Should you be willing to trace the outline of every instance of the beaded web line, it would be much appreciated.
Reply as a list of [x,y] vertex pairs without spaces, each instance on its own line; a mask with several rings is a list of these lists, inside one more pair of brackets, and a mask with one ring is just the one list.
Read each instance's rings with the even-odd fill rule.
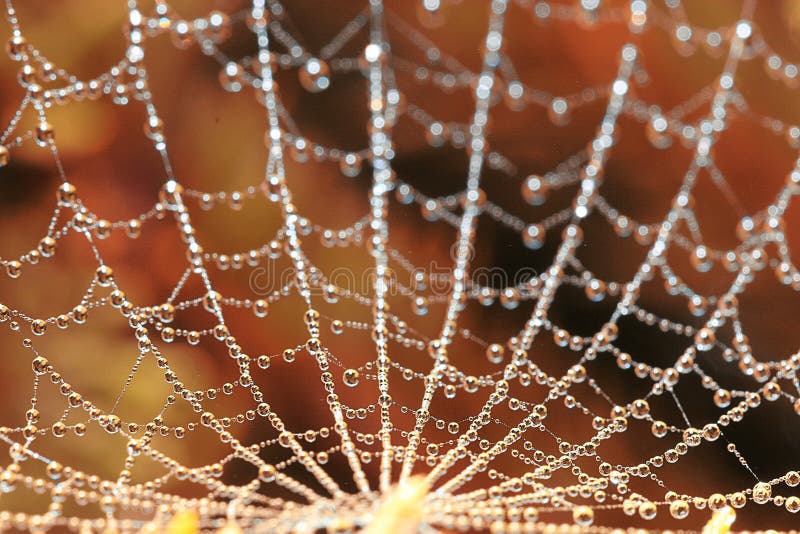
[[[733,493],[686,494],[672,490],[660,472],[696,447],[724,438],[725,429],[766,403],[787,403],[800,414],[799,354],[773,361],[756,358],[739,319],[738,299],[761,269],[772,269],[783,284],[800,290],[800,273],[791,260],[782,217],[800,188],[800,158],[767,207],[740,220],[738,247],[720,251],[705,245],[693,212],[692,189],[704,172],[736,209],[739,204],[711,156],[731,114],[782,134],[793,148],[800,146],[800,128],[754,112],[736,87],[737,66],[744,61],[762,61],[775,78],[794,88],[799,68],[774,51],[751,22],[756,2],[745,0],[739,23],[715,31],[690,24],[679,0],[666,0],[659,10],[641,0],[617,8],[586,0],[574,5],[526,0],[492,0],[480,72],[472,72],[377,0],[373,1],[316,54],[300,45],[278,0],[254,0],[247,10],[186,20],[163,0],[147,15],[129,0],[125,58],[98,77],[83,81],[50,62],[26,37],[11,0],[5,1],[12,32],[7,51],[21,66],[19,81],[27,94],[0,139],[0,165],[6,166],[19,146],[32,141],[51,152],[62,180],[50,225],[35,249],[1,263],[11,279],[54,256],[60,240],[72,232],[86,238],[98,263],[94,281],[71,312],[41,319],[0,303],[0,321],[21,339],[32,360],[34,393],[23,426],[0,426],[0,439],[10,447],[10,461],[0,472],[0,490],[49,496],[47,508],[38,513],[0,512],[2,525],[37,531],[59,526],[82,531],[180,531],[180,515],[192,510],[192,528],[265,531],[348,530],[370,526],[403,487],[420,490],[403,519],[423,532],[486,528],[494,532],[568,530],[605,531],[594,520],[618,510],[631,517],[686,519],[691,509],[719,511],[761,505],[800,511],[800,498],[782,491],[800,484],[794,461],[781,476],[761,480],[732,442],[725,448],[755,481]],[[167,33],[179,49],[195,45],[221,66],[220,82],[232,93],[250,89],[266,111],[267,164],[264,181],[243,191],[204,192],[183,187],[171,167],[163,124],[149,90],[145,43]],[[145,104],[145,132],[163,161],[166,181],[155,207],[130,221],[113,221],[87,209],[60,162],[50,108],[84,98]],[[139,355],[124,388],[128,387],[145,360],[154,360],[174,390],[160,412],[143,424],[121,419],[112,407],[95,404],[37,350],[36,338],[51,329],[84,324],[100,307],[111,307],[124,317],[137,340]],[[550,191],[575,186],[573,202],[540,221],[528,222],[492,202],[480,187],[485,168],[520,178],[520,168],[485,141],[491,108],[501,96],[511,110],[528,104],[544,107],[556,125],[582,105],[605,101],[605,113],[589,146],[544,174],[522,179],[522,196],[531,205],[543,205]],[[503,49],[504,23],[511,4],[542,20],[627,23],[632,39],[618,53],[618,70],[612,83],[561,98],[522,84]],[[616,210],[601,194],[604,166],[615,144],[617,121],[623,115],[646,125],[649,142],[665,149],[677,138],[692,148],[694,155],[665,217],[656,224],[642,224]],[[308,92],[325,91],[335,73],[363,73],[368,86],[369,148],[350,152],[309,142],[283,106],[273,77],[278,70],[298,69],[301,83]],[[186,249],[188,268],[166,301],[147,305],[129,299],[100,253],[99,241],[119,232],[136,239],[148,222],[173,217]],[[674,36],[676,48],[698,46],[726,51],[724,67],[715,82],[667,112],[635,98],[635,85],[648,78],[634,39],[651,27]],[[313,159],[338,163],[345,177],[370,169],[369,213],[344,230],[322,227],[297,211],[284,164],[287,152],[297,163]],[[480,215],[486,215],[520,235],[527,248],[539,249],[552,231],[563,228],[551,267],[526,281],[503,288],[482,286],[471,279],[471,259]],[[466,149],[469,159],[465,190],[442,197],[429,196],[395,174],[392,127],[403,116],[424,129],[429,145]],[[426,220],[440,220],[457,230],[447,294],[425,293],[442,275],[424,275],[390,243],[389,215],[393,195],[400,204],[418,204]],[[263,198],[279,208],[282,224],[274,238],[259,248],[233,254],[205,250],[192,224],[193,202],[207,211],[224,202],[234,209]],[[258,373],[301,358],[316,362],[330,420],[326,427],[288,428],[258,383]],[[303,299],[308,340],[275,355],[250,356],[238,342],[225,308],[246,308],[263,318],[274,303],[291,295]],[[624,282],[598,280],[578,259],[584,221],[595,211],[623,238],[631,237],[648,252],[632,278]],[[37,441],[66,435],[87,436],[100,429],[127,441],[127,454],[117,479],[104,479],[37,452]],[[171,366],[169,343],[221,343],[238,368],[238,379],[216,388],[192,390]],[[365,246],[374,264],[370,295],[337,286],[306,254],[302,238],[316,234],[326,246]],[[284,255],[294,267],[294,278],[264,299],[237,298],[216,291],[213,270],[241,269]],[[686,338],[691,342],[667,368],[641,363],[615,345],[624,316]],[[590,301],[617,299],[613,313],[594,336],[573,335],[550,320],[548,313],[561,286],[580,287]],[[404,101],[394,78],[399,71],[443,91],[469,87],[475,103],[469,124],[446,123],[420,105]],[[513,338],[490,342],[459,326],[460,314],[471,299],[489,306],[497,300],[508,309],[531,301],[531,315]],[[612,464],[604,459],[604,442],[636,425],[645,425],[667,445],[636,465]],[[671,246],[686,251],[700,273],[719,262],[735,277],[726,292],[705,297],[674,273],[665,256]],[[204,466],[185,465],[159,448],[162,438],[188,438],[204,427],[229,448],[230,454]],[[653,386],[643,398],[612,401],[586,369],[594,359],[608,358]],[[699,327],[662,318],[638,305],[641,285],[661,276],[670,295],[684,297]],[[697,375],[721,412],[715,421],[690,423],[674,390],[680,379]],[[376,354],[361,365],[349,368],[324,340],[347,330],[369,330]],[[409,298],[419,316],[441,303],[447,312],[437,335],[429,339],[390,310],[389,295]],[[568,443],[549,428],[548,414],[557,402],[584,415],[592,434],[581,443]],[[533,342],[544,334],[579,356],[562,374],[549,374],[537,365]],[[750,389],[725,389],[695,361],[715,349],[750,381]],[[218,48],[242,20],[259,47],[255,55],[235,61]],[[460,421],[436,416],[435,398],[453,399],[461,395],[480,396],[481,409]],[[348,299],[370,309],[371,321],[333,319],[317,311],[320,294],[329,304]],[[250,395],[252,408],[240,414],[214,415],[212,401],[238,390]],[[450,349],[463,339],[491,370],[481,375],[466,374]],[[205,308],[217,326],[194,330],[170,327],[177,311]],[[673,397],[686,426],[671,425],[651,415],[650,401],[661,395]],[[390,53],[389,30],[421,48],[426,66]],[[246,485],[224,482],[225,469],[235,460],[249,463],[257,473]],[[375,389],[373,403],[351,407],[338,397],[342,387]],[[414,405],[393,400],[394,383],[418,381],[423,391]],[[195,416],[181,425],[166,425],[165,414],[176,403],[188,403]],[[39,399],[43,394],[63,395],[63,414],[39,413]],[[571,393],[582,385],[610,406],[608,415],[597,413],[587,400]],[[359,58],[336,57],[362,31],[369,39]],[[264,441],[242,442],[235,429],[256,419]],[[143,482],[133,472],[141,462],[155,462],[165,474]],[[172,481],[190,481],[204,496],[187,498],[169,487]],[[334,477],[325,467],[335,456],[345,459],[349,480]],[[204,295],[179,301],[181,291],[193,277],[201,281]],[[393,356],[401,345],[430,357],[412,362]],[[36,129],[23,133],[16,128],[30,109],[39,118]],[[413,275],[415,286],[402,285],[391,276],[395,266]],[[686,118],[706,105],[710,111],[698,122]],[[433,440],[430,427],[450,433],[451,439]],[[734,331],[729,342],[718,335],[725,324]],[[435,13],[440,2],[425,0],[423,8]],[[544,387],[544,394],[531,394],[531,385]]]

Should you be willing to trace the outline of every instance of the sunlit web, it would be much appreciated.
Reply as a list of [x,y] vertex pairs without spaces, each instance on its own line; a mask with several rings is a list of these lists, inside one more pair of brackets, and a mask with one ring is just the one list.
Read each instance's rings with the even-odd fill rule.
[[[797,459],[786,455],[780,475],[760,473],[727,435],[743,419],[772,405],[783,409],[788,426],[800,411],[799,355],[755,354],[740,319],[739,298],[763,271],[773,271],[787,292],[800,289],[800,275],[790,256],[784,215],[800,191],[800,159],[785,177],[757,177],[774,188],[772,203],[748,214],[713,156],[732,116],[744,119],[797,150],[800,128],[756,112],[737,87],[740,64],[760,61],[779,84],[796,87],[799,67],[775,52],[753,21],[756,2],[745,0],[738,22],[711,30],[690,22],[679,0],[569,3],[523,0],[463,1],[452,9],[489,11],[479,70],[471,69],[436,45],[416,23],[373,0],[320,49],[310,49],[289,19],[291,2],[256,0],[245,9],[186,19],[163,0],[146,9],[128,0],[124,58],[95,78],[81,80],[52,62],[28,39],[11,0],[5,0],[11,28],[8,50],[26,94],[0,140],[0,165],[14,167],[15,152],[32,143],[51,153],[62,182],[54,194],[55,209],[43,236],[30,252],[3,251],[2,266],[16,284],[57,255],[68,235],[84,237],[98,265],[92,282],[71,310],[44,318],[30,315],[24,306],[0,305],[3,335],[19,339],[33,368],[30,404],[14,401],[25,420],[3,421],[0,437],[11,449],[0,474],[0,490],[25,498],[0,501],[2,528],[141,531],[176,528],[175,515],[204,529],[275,531],[353,530],[372,524],[405,487],[416,492],[401,521],[424,532],[489,529],[494,532],[634,526],[654,518],[658,525],[695,528],[710,517],[709,510],[772,507],[771,514],[799,511]],[[148,81],[148,44],[165,38],[181,49],[198,49],[220,68],[220,82],[227,91],[254,94],[253,109],[264,111],[265,177],[241,191],[192,189],[172,167],[164,123]],[[58,124],[49,118],[52,109],[86,99],[107,99],[146,110],[145,134],[163,161],[164,185],[151,210],[129,220],[115,220],[112,206],[88,206],[58,158]],[[533,32],[541,23],[627,28],[629,40],[616,52],[608,83],[560,96],[527,85],[518,75],[503,32],[511,16],[528,18]],[[654,148],[669,150],[684,144],[692,155],[666,210],[645,224],[615,208],[602,192],[623,117],[641,124]],[[96,402],[39,342],[62,328],[70,333],[88,327],[101,308],[110,308],[139,353],[114,402]],[[579,108],[601,103],[605,110],[585,148],[539,175],[490,146],[493,108],[544,107],[553,125],[565,124]],[[365,77],[369,146],[353,151],[317,143],[284,107],[274,75],[295,70],[305,92],[323,93],[342,76]],[[174,221],[184,249],[170,251],[186,261],[184,274],[159,302],[138,302],[104,259],[102,240],[123,233],[135,249],[139,235],[160,220]],[[650,77],[637,41],[647,32],[663,32],[681,53],[720,53],[724,61],[713,82],[678,104],[663,108],[636,95]],[[330,210],[332,198],[296,199],[292,194],[294,162],[339,166],[344,179],[369,176],[369,211],[344,228],[327,228],[299,206]],[[406,120],[436,149],[456,148],[468,157],[462,190],[441,197],[392,169],[398,155],[393,128]],[[199,210],[241,209],[246,203],[274,213],[282,221],[273,238],[248,251],[210,250],[191,221]],[[499,286],[474,275],[478,228],[487,220],[506,228],[505,235],[546,257],[547,268]],[[455,228],[448,272],[422,270],[394,245],[391,212],[415,203],[430,223]],[[603,280],[583,264],[584,230],[602,224],[641,247],[644,260],[619,272],[619,279]],[[299,300],[305,309],[281,321],[304,321],[308,338],[280,340],[285,349],[271,355],[238,339],[237,318],[244,313],[271,322],[281,301]],[[725,251],[705,243],[692,192],[699,182],[709,182],[739,220],[737,246]],[[693,491],[671,480],[693,449],[730,457],[748,481],[733,489],[705,474]],[[315,239],[327,247],[350,247],[371,261],[368,287],[344,286],[307,250]],[[612,303],[597,332],[581,336],[548,314],[569,287],[582,291],[589,303]],[[175,347],[214,347],[238,376],[218,386],[204,383],[172,362]],[[73,447],[111,435],[122,458],[116,478],[64,462],[59,439]],[[407,96],[403,82],[435,92],[470,91],[472,105],[467,123],[452,122]],[[525,316],[508,339],[489,339],[461,322],[466,308],[525,309]],[[670,364],[658,366],[620,347],[619,338],[638,325],[672,336]],[[265,270],[270,291],[255,296],[228,294],[215,282],[223,272],[255,268],[284,261],[292,276]],[[506,183],[529,205],[553,208],[538,220],[516,215],[493,200],[482,183],[488,170],[506,176]],[[301,427],[264,385],[267,375],[295,384],[298,401],[320,417]],[[158,413],[124,410],[127,392],[141,381],[158,379],[168,386]],[[693,318],[679,321],[643,307],[642,287],[654,280],[667,288],[661,298],[682,300]],[[697,272],[727,272],[727,286],[711,295],[678,275],[672,258],[687,256]],[[221,444],[227,452],[200,465],[173,456],[175,440]],[[605,360],[634,388],[607,387],[593,370]],[[222,45],[243,32],[254,52],[231,58]],[[373,353],[348,353],[347,337],[372,337]],[[539,360],[544,337],[562,353],[556,365]],[[631,439],[652,443],[645,455],[621,457]],[[417,5],[423,16],[448,17],[438,0]],[[683,397],[676,390],[682,382],[700,383],[706,391]],[[698,402],[713,407],[701,421],[685,408]],[[247,397],[247,410],[231,412],[225,398]],[[193,325],[175,320],[194,309],[205,315]],[[415,58],[392,53],[398,44],[419,50]],[[361,319],[347,315],[355,305],[368,311]],[[39,510],[13,507],[24,501],[42,504]],[[25,117],[33,117],[36,126],[24,132]]]

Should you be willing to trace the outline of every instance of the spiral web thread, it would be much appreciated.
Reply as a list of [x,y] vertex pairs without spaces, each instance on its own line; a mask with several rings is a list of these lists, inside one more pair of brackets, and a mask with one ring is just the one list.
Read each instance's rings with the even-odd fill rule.
[[[659,472],[689,451],[724,437],[725,428],[766,403],[787,403],[800,413],[800,386],[796,374],[800,354],[772,362],[754,355],[740,324],[737,298],[766,266],[787,286],[800,289],[800,274],[791,260],[782,217],[800,188],[800,159],[767,208],[741,219],[739,246],[726,252],[705,246],[692,210],[691,193],[701,174],[706,172],[735,209],[737,202],[711,156],[730,116],[736,114],[780,133],[796,148],[800,131],[776,119],[755,114],[735,86],[741,61],[760,61],[789,88],[796,83],[798,68],[773,51],[751,21],[756,2],[745,0],[739,22],[713,31],[689,24],[679,0],[667,0],[660,10],[640,0],[621,7],[511,0],[538,19],[627,22],[631,41],[619,51],[617,75],[610,85],[561,99],[521,84],[502,44],[508,0],[492,0],[480,72],[473,73],[375,0],[314,56],[284,24],[286,9],[276,1],[256,0],[242,13],[215,12],[189,22],[161,0],[149,16],[128,0],[127,51],[120,63],[95,79],[82,81],[49,62],[26,37],[11,0],[5,0],[12,32],[8,53],[22,65],[20,80],[27,94],[1,139],[0,163],[7,164],[20,144],[34,142],[51,152],[63,182],[47,234],[31,252],[1,262],[11,279],[54,255],[58,241],[71,232],[86,237],[98,264],[94,281],[77,306],[66,314],[39,319],[0,303],[0,321],[22,340],[32,359],[34,393],[24,426],[2,426],[0,439],[10,446],[11,460],[0,473],[1,489],[49,496],[49,507],[39,513],[1,512],[2,525],[37,531],[59,526],[88,531],[178,531],[182,512],[197,514],[191,528],[266,531],[366,528],[399,486],[422,488],[417,504],[406,511],[408,524],[423,531],[488,528],[497,532],[579,528],[602,531],[595,518],[619,509],[630,515],[684,519],[691,510],[775,506],[797,513],[800,499],[782,491],[800,484],[795,470],[762,481],[732,443],[726,449],[755,479],[752,485],[730,493],[688,495],[673,491]],[[264,181],[241,192],[213,193],[184,189],[172,170],[162,123],[147,84],[146,42],[168,32],[180,48],[195,43],[222,67],[222,84],[231,91],[252,90],[266,111],[267,164]],[[59,161],[54,128],[47,122],[50,107],[87,97],[143,102],[147,115],[145,132],[163,161],[166,181],[154,209],[132,220],[112,222],[86,208]],[[80,325],[103,305],[118,310],[134,331],[140,354],[125,387],[145,359],[154,359],[176,393],[159,414],[140,427],[80,394],[37,349],[35,339],[49,328]],[[605,99],[606,111],[589,146],[545,175],[525,178],[522,193],[530,204],[543,203],[546,190],[577,185],[572,203],[541,222],[526,222],[491,202],[480,188],[485,167],[518,177],[516,165],[485,143],[490,109],[501,91],[509,108],[523,103],[545,106],[556,123],[579,105]],[[261,318],[273,302],[295,293],[304,301],[308,341],[272,359],[313,358],[319,369],[331,419],[325,428],[288,429],[258,384],[258,373],[269,366],[269,356],[251,357],[236,342],[236,325],[225,321],[225,306],[246,307]],[[618,117],[625,115],[646,124],[652,143],[665,149],[673,138],[685,138],[694,155],[665,217],[656,225],[639,224],[612,207],[601,193],[604,165],[615,144]],[[418,334],[388,308],[392,264],[413,273],[415,267],[391,246],[387,216],[394,196],[403,204],[418,203],[428,219],[440,219],[456,228],[455,256],[447,298],[424,297],[425,282],[406,292],[421,315],[434,302],[444,303],[447,317],[433,340]],[[324,90],[337,71],[359,71],[368,79],[369,149],[353,153],[308,142],[282,105],[272,76],[279,69],[298,69],[308,91]],[[145,223],[172,216],[186,246],[187,270],[166,301],[149,306],[129,300],[96,243],[116,231],[136,237]],[[647,74],[634,43],[642,31],[667,31],[679,46],[702,44],[726,50],[724,68],[714,83],[668,112],[635,99],[635,84]],[[284,162],[287,151],[299,162],[312,156],[340,164],[344,175],[356,173],[364,161],[371,167],[370,213],[345,230],[324,229],[296,210]],[[561,227],[561,240],[550,268],[520,286],[494,289],[470,281],[470,260],[480,215],[487,215],[519,233],[528,248],[540,248],[546,232]],[[463,192],[432,198],[400,179],[393,170],[392,127],[401,115],[423,126],[433,146],[449,143],[467,150],[469,164]],[[192,201],[209,210],[218,199],[234,205],[261,196],[279,207],[283,223],[274,240],[257,249],[235,254],[204,250],[190,217]],[[597,280],[578,259],[584,220],[595,210],[623,237],[633,236],[648,254],[627,282]],[[96,428],[127,439],[127,457],[117,479],[104,480],[37,452],[37,441],[70,433],[89,439]],[[333,285],[305,254],[301,238],[316,232],[324,242],[366,246],[375,265],[370,296]],[[197,344],[202,339],[223,344],[240,369],[238,379],[219,388],[191,391],[170,366],[169,343]],[[288,286],[264,299],[241,299],[215,291],[213,270],[253,265],[285,251],[296,272]],[[447,128],[421,105],[401,102],[394,71],[409,72],[440,89],[471,87],[475,104],[470,124]],[[691,340],[666,369],[639,362],[613,345],[625,315]],[[618,299],[602,330],[589,337],[571,336],[547,317],[561,285],[583,288],[589,300]],[[666,394],[684,413],[674,387],[686,375],[698,375],[721,411],[717,420],[675,427],[650,414],[648,399]],[[497,298],[507,305],[531,301],[531,315],[512,339],[489,342],[457,325],[468,300],[489,303]],[[231,452],[208,466],[183,465],[157,448],[154,437],[189,438],[200,427],[211,429]],[[703,297],[675,275],[665,257],[670,246],[686,250],[700,272],[719,261],[736,277],[722,294]],[[668,445],[637,465],[612,465],[603,459],[604,442],[634,425],[646,425]],[[644,398],[612,401],[587,372],[586,363],[608,357],[653,386]],[[694,326],[659,318],[637,305],[642,284],[661,276],[672,294],[684,296],[702,324]],[[330,370],[345,367],[326,345],[323,321],[338,335],[346,328],[371,331],[375,352],[373,360],[343,372],[341,382]],[[559,402],[591,418],[590,437],[580,444],[566,443],[548,428],[549,405]],[[537,366],[533,340],[546,333],[578,356],[562,376],[550,375]],[[694,360],[716,348],[748,378],[750,389],[725,389]],[[233,19],[245,20],[259,48],[255,56],[236,61],[225,56],[216,45],[226,39]],[[371,309],[371,322],[331,320],[314,309],[321,289],[328,301],[351,299]],[[446,421],[431,411],[434,397],[482,396],[483,408],[462,421]],[[462,336],[496,369],[478,377],[459,371],[459,358],[447,350]],[[170,328],[175,311],[204,306],[218,325],[202,331]],[[252,397],[252,409],[242,414],[216,416],[212,400],[239,388]],[[424,67],[390,53],[389,32],[391,28],[424,51],[432,65]],[[377,382],[375,402],[365,408],[345,405],[336,393],[343,386],[368,387]],[[222,482],[226,465],[236,458],[259,470],[251,482],[239,486]],[[400,380],[420,381],[425,393],[409,407],[392,399],[393,383]],[[609,406],[610,416],[597,414],[569,391],[584,382]],[[197,415],[182,426],[168,428],[162,415],[175,403],[187,403]],[[360,32],[368,32],[368,44],[359,58],[339,58],[336,54]],[[236,427],[256,418],[264,441],[248,444],[236,438]],[[64,414],[39,413],[37,403],[43,394],[63,395]],[[133,482],[135,464],[148,461],[161,465],[163,477]],[[206,496],[189,498],[169,492],[169,481],[189,479]],[[345,459],[352,481],[337,480],[324,466],[337,454]],[[180,290],[194,276],[203,283],[204,297],[179,301]],[[400,344],[425,354],[412,369],[393,355]],[[23,114],[32,109],[40,123],[33,132],[17,132]],[[431,425],[451,431],[453,439],[439,443],[427,438]],[[682,119],[707,103],[709,114],[694,124]],[[729,344],[716,335],[726,323],[735,333]],[[528,392],[531,383],[547,388],[541,399]],[[303,480],[288,469],[299,465],[309,478]],[[59,386],[57,393],[40,386],[46,380]],[[425,9],[436,10],[439,2],[424,2]],[[377,478],[367,474],[377,464]]]

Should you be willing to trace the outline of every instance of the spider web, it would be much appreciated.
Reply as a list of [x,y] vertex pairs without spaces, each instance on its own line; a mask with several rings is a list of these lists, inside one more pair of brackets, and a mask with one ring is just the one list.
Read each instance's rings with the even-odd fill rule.
[[[756,356],[741,321],[739,301],[764,269],[796,292],[800,276],[791,258],[784,217],[800,187],[800,159],[782,182],[777,180],[768,206],[748,215],[714,156],[733,116],[782,134],[794,150],[800,142],[800,129],[755,111],[738,87],[741,64],[761,61],[781,84],[796,86],[797,66],[772,49],[754,24],[755,2],[745,0],[736,23],[713,30],[692,24],[678,0],[657,7],[640,0],[618,5],[495,0],[456,8],[489,12],[479,69],[467,67],[404,17],[372,0],[325,45],[311,50],[290,19],[291,3],[257,0],[242,10],[214,11],[190,21],[162,0],[149,13],[128,0],[124,58],[100,76],[83,80],[53,64],[28,38],[11,0],[5,0],[13,34],[7,46],[26,94],[1,138],[0,164],[13,166],[17,150],[32,143],[51,153],[62,182],[46,233],[31,252],[1,262],[12,281],[50,261],[71,235],[83,237],[97,265],[92,281],[71,311],[42,317],[8,304],[0,304],[4,335],[20,339],[33,374],[30,404],[14,400],[15,421],[0,429],[10,455],[0,474],[0,489],[20,499],[4,501],[3,528],[144,531],[176,528],[175,518],[193,510],[198,528],[264,531],[352,530],[369,526],[399,491],[413,483],[423,491],[404,519],[419,531],[489,530],[494,531],[604,530],[608,526],[698,526],[714,511],[771,506],[768,517],[782,525],[778,510],[799,511],[797,462],[787,455],[773,477],[758,471],[730,437],[745,418],[776,405],[800,413],[799,354],[776,360]],[[220,68],[220,81],[227,92],[251,92],[265,112],[266,169],[263,180],[237,192],[192,189],[172,166],[165,129],[148,77],[149,45],[166,34],[179,49],[196,47]],[[90,208],[60,162],[51,109],[86,98],[145,108],[145,133],[163,163],[164,182],[153,208],[127,221]],[[615,53],[616,70],[608,83],[560,97],[520,81],[505,33],[512,11],[541,22],[625,27],[627,41]],[[642,125],[653,147],[673,151],[685,143],[691,155],[662,219],[639,223],[603,194],[623,118]],[[526,176],[525,167],[489,144],[494,110],[542,107],[556,126],[595,103],[604,109],[585,147],[544,172]],[[316,143],[289,110],[275,77],[298,70],[299,82],[308,93],[324,93],[349,72],[363,75],[367,85],[368,148],[352,151]],[[136,345],[137,357],[113,402],[94,401],[93,392],[43,341],[62,328],[74,333],[108,309]],[[134,240],[149,228],[169,221],[181,239],[184,274],[156,303],[139,302],[104,259],[102,240],[118,234]],[[722,53],[723,63],[713,82],[667,110],[640,98],[651,75],[637,43],[648,32],[666,32],[680,51],[699,46]],[[304,203],[291,176],[301,165],[338,165],[345,179],[368,174],[368,212],[347,227],[330,229],[312,219],[312,212],[329,209],[321,192]],[[415,181],[395,169],[401,148],[394,133],[403,119],[439,151],[454,148],[468,154],[461,191],[438,195],[431,180]],[[254,203],[280,221],[273,237],[248,250],[233,252],[206,247],[197,214],[227,204],[234,212]],[[421,268],[392,243],[404,220],[392,215],[416,204],[425,220],[456,231],[447,271]],[[601,225],[644,250],[629,276],[604,280],[584,265],[583,248]],[[517,276],[479,266],[482,225],[489,223],[533,251],[544,268]],[[739,219],[737,245],[729,249],[714,248],[704,240],[693,194],[707,180]],[[469,91],[473,99],[468,123],[452,122],[399,88],[404,77],[435,92]],[[115,478],[65,463],[67,445],[79,448],[111,436],[121,458]],[[282,350],[265,355],[246,330],[289,313],[280,306],[294,301],[291,320],[304,322],[303,340],[279,339]],[[462,323],[475,304],[521,312],[510,336],[486,339]],[[651,326],[672,337],[661,365],[624,350],[625,332]],[[326,247],[364,248],[370,263],[347,255],[350,277],[323,269],[310,244],[315,236]],[[660,278],[668,295],[688,306],[691,318],[682,321],[648,308],[648,282]],[[186,354],[203,349],[218,355],[215,372],[236,377],[218,386],[199,384]],[[551,211],[538,219],[520,217],[493,200],[494,175],[525,204]],[[569,304],[603,320],[584,336],[562,324],[558,303],[576,294]],[[258,269],[257,295],[241,297],[222,289],[222,272]],[[713,458],[727,456],[747,478],[693,478],[690,472]],[[688,258],[698,274],[721,268],[729,274],[720,290],[704,293],[708,279],[681,273],[676,257]],[[141,383],[164,404],[154,415],[125,405]],[[178,458],[173,442],[182,440],[218,455],[204,463]],[[241,57],[224,51],[236,29],[257,49]],[[423,17],[444,17],[444,8],[435,0],[418,5]],[[38,122],[29,132],[20,129],[28,113]],[[624,387],[605,384],[612,375],[625,375]],[[370,338],[370,354],[360,350],[358,336]]]

